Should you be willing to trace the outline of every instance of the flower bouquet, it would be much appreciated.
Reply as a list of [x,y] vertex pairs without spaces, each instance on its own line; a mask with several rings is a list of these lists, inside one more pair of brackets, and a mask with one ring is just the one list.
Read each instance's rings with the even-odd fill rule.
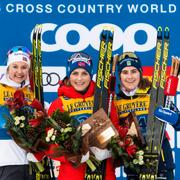
[[[47,116],[41,104],[38,100],[34,99],[31,104],[28,104],[27,100],[25,99],[24,94],[22,91],[18,90],[14,93],[14,98],[8,100],[5,105],[4,108],[6,108],[6,113],[3,114],[4,118],[6,119],[6,123],[5,127],[6,127],[10,135],[17,144],[22,148],[28,152],[34,153],[45,149],[48,147],[45,143],[43,136],[45,129],[46,125],[46,121],[45,120]],[[40,164],[41,163],[37,163],[38,167],[40,171],[43,171],[43,167],[39,166]]]
[[115,160],[119,160],[120,162],[120,164],[122,164],[127,168],[129,168],[138,173],[140,170],[140,165],[141,167],[144,163],[143,157],[144,153],[143,148],[145,144],[145,142],[143,137],[141,134],[138,124],[135,114],[136,113],[130,113],[128,117],[126,117],[126,119],[122,125],[120,125],[119,130],[119,136],[116,138],[112,138],[109,144],[108,143],[108,148],[112,151],[112,155]]
[[46,133],[47,134],[45,139],[48,144],[51,144],[56,145],[53,149],[53,153],[49,156],[54,157],[65,156],[74,166],[78,166],[80,163],[81,157],[88,152],[88,136],[84,135],[82,131],[82,128],[77,128],[75,120],[69,116],[68,112],[61,112],[59,109],[54,112],[53,113],[48,119],[49,128]]

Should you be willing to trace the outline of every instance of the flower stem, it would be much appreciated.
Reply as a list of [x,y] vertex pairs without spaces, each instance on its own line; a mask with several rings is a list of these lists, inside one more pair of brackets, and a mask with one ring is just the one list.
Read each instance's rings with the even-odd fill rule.
[[86,162],[88,166],[89,166],[92,171],[92,172],[96,170],[96,166],[94,165],[90,159],[89,158]]
[[44,171],[44,167],[41,162],[37,162],[35,163],[39,171],[42,172]]

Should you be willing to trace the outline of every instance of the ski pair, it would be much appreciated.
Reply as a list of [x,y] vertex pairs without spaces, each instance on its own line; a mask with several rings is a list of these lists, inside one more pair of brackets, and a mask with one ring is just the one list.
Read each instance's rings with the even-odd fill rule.
[[34,29],[33,32],[32,48],[33,58],[32,64],[33,80],[33,85],[34,97],[38,99],[44,107],[43,85],[42,80],[42,60],[41,43],[41,38],[42,26],[41,24],[37,24]]
[[166,80],[166,74],[168,57],[169,45],[169,29],[170,28],[166,27],[163,33],[162,27],[159,27],[157,31],[157,38],[156,49],[154,67],[154,71],[152,79],[152,84],[150,94],[150,103],[147,122],[146,140],[146,144],[144,158],[145,163],[141,170],[140,176],[140,180],[153,180],[157,179],[159,160],[160,156],[162,152],[162,144],[164,129],[164,124],[163,122],[158,120],[154,115],[154,110],[155,110],[157,106],[164,106],[164,102],[165,96],[164,91]]
[[108,112],[108,100],[109,86],[111,74],[112,62],[112,55],[113,37],[113,30],[109,30],[103,29],[103,30],[101,33],[100,40],[99,57],[97,71],[96,78],[96,82],[94,100],[94,106],[93,111],[94,113],[101,108],[103,108],[106,113]]
[[[100,44],[98,62],[96,77],[96,81],[94,99],[93,114],[101,108],[103,108],[106,113],[108,114],[109,108],[107,107],[111,105],[108,103],[109,97],[109,89],[112,65],[112,54],[113,38],[113,34],[114,34],[113,30],[103,29],[100,35]],[[106,165],[106,160],[102,161],[101,161],[98,167],[93,173],[89,167],[87,167],[86,171],[85,180],[92,179],[98,179],[102,180],[105,179]]]
[[[34,93],[34,98],[38,99],[41,103],[44,108],[44,95],[43,88],[42,69],[42,60],[41,41],[42,24],[37,24],[34,29],[33,31],[32,42],[32,81],[31,83],[32,89]],[[51,160],[46,157],[40,162],[44,165],[44,169],[46,169],[42,172],[37,172],[36,175],[36,180],[53,179],[55,180],[55,178],[53,170],[53,165]],[[52,174],[52,178],[51,176]]]

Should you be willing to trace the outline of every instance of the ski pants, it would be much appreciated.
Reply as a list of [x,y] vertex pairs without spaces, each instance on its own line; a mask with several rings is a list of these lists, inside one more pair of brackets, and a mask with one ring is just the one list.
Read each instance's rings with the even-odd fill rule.
[[0,169],[0,180],[35,180],[36,178],[35,179],[35,175],[34,173],[30,175],[29,166],[27,165],[10,165],[6,166],[1,166]]

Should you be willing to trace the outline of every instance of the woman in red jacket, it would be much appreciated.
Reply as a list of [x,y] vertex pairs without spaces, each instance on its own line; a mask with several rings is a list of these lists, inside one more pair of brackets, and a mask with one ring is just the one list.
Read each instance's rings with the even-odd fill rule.
[[[92,115],[93,109],[94,89],[95,85],[92,79],[92,60],[90,56],[81,52],[79,52],[72,55],[68,61],[67,73],[67,77],[61,82],[58,91],[58,98],[54,101],[52,103],[49,109],[48,113],[51,115],[55,110],[60,109],[60,111],[68,111],[71,117],[72,117],[76,120],[78,125]],[[64,156],[57,159],[61,161],[60,169],[58,179],[65,180],[73,178],[75,180],[84,180],[86,175],[86,170],[87,166],[85,162],[89,157],[89,153],[85,154],[87,155],[81,157],[81,165],[77,167],[73,167],[72,165]],[[105,159],[107,158],[105,170],[103,173],[105,172],[104,180],[114,180],[116,179],[115,175],[115,171],[113,166],[112,159],[111,159],[107,150],[99,150],[102,152],[99,154],[105,153]],[[117,118],[116,113],[113,107],[111,113],[114,116],[110,118],[113,122],[117,122]]]

